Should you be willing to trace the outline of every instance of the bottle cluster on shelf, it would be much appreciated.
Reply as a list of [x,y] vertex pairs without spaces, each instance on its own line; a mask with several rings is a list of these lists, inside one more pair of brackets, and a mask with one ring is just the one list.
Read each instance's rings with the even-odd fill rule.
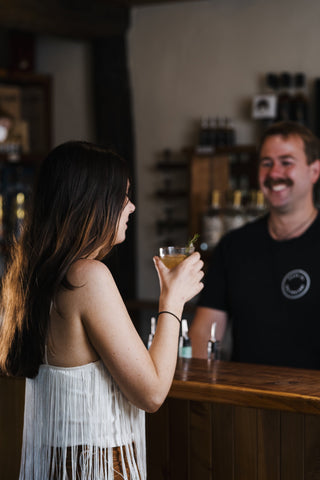
[[266,207],[263,194],[260,190],[251,190],[249,196],[240,190],[228,191],[226,195],[226,199],[222,198],[220,190],[212,190],[211,205],[202,217],[202,229],[200,243],[200,250],[205,251],[210,251],[215,247],[224,234],[231,230],[242,226],[246,223],[255,220],[266,212]]
[[269,120],[270,122],[277,121],[294,121],[302,124],[306,126],[310,126],[310,118],[308,92],[306,78],[305,74],[301,72],[295,73],[284,72],[279,74],[275,73],[267,73],[265,77],[265,93],[254,97],[253,108],[253,118]]
[[198,143],[196,149],[197,153],[213,153],[217,148],[228,147],[233,147],[236,143],[236,133],[233,125],[231,119],[227,118],[213,117],[209,117],[207,118],[202,118],[200,124],[198,139]]

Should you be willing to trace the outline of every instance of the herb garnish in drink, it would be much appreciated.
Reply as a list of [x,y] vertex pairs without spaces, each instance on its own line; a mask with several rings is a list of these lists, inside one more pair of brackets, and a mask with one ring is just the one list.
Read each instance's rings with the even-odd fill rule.
[[187,246],[182,247],[176,246],[161,247],[159,250],[160,257],[163,263],[169,268],[173,268],[183,261],[187,256],[194,252],[194,242],[198,239],[199,235],[197,234],[188,242]]

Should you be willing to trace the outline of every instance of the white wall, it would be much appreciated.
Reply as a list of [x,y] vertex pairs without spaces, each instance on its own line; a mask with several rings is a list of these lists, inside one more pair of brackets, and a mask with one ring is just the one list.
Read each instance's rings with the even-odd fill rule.
[[137,174],[138,257],[139,261],[138,288],[140,298],[156,298],[158,291],[157,281],[151,260],[158,247],[154,226],[155,206],[151,200],[154,187],[154,172],[150,169],[155,163],[156,156],[165,146],[176,150],[196,142],[196,123],[202,115],[220,115],[232,117],[235,121],[239,143],[250,143],[255,141],[255,130],[250,118],[250,102],[253,94],[261,93],[261,80],[268,71],[279,73],[283,71],[295,72],[304,71],[311,82],[320,75],[320,30],[319,26],[320,4],[317,0],[241,0],[209,0],[133,8],[132,23],[129,33],[130,65],[132,84],[136,142]]
[[52,75],[53,81],[53,97],[52,101],[53,115],[53,147],[67,140],[81,140],[94,141],[94,134],[91,78],[90,74],[91,70],[90,65],[90,45],[84,42],[48,36],[38,36],[36,44],[36,71],[40,73]]

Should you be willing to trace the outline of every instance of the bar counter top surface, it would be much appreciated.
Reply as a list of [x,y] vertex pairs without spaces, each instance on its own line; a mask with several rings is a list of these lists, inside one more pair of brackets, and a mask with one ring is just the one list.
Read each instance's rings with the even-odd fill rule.
[[185,359],[179,358],[177,364],[174,380],[168,397],[190,400],[215,402],[250,407],[272,409],[320,415],[320,371],[282,367],[219,361],[214,361],[198,359]]

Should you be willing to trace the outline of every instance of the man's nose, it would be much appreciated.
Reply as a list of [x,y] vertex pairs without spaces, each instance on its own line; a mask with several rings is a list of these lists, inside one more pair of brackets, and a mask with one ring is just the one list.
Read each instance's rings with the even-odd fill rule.
[[282,165],[276,162],[274,163],[273,163],[269,170],[269,176],[277,178],[279,177],[283,177],[284,173],[284,169]]

